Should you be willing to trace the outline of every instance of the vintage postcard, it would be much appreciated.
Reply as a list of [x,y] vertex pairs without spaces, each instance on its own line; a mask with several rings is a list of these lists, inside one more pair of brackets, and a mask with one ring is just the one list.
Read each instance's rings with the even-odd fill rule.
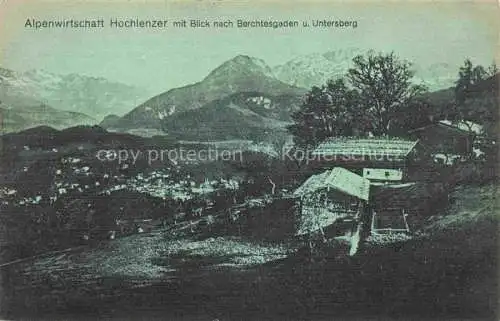
[[499,55],[499,10],[497,1],[458,2],[444,1],[207,1],[128,1],[0,0],[0,320],[498,320],[498,205]]

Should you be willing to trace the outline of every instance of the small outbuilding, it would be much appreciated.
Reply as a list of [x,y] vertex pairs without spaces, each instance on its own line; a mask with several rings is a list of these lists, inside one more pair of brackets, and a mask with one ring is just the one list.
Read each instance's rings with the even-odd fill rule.
[[336,167],[321,173],[310,177],[292,194],[299,200],[300,208],[298,212],[297,227],[296,235],[303,235],[319,231],[323,233],[325,228],[333,224],[340,219],[347,219],[355,221],[359,221],[364,211],[370,195],[370,181],[346,169],[340,167]]

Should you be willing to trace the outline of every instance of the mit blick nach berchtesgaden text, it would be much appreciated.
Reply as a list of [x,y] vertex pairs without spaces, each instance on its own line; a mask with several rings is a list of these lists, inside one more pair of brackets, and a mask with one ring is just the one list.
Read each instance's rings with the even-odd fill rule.
[[317,19],[304,21],[294,20],[254,19],[218,20],[196,19],[183,19],[173,20],[165,19],[111,18],[105,25],[105,19],[101,18],[93,19],[58,19],[46,20],[31,18],[25,20],[25,28],[36,29],[102,29],[106,28],[119,29],[144,29],[191,28],[195,29],[212,28],[237,28],[241,29],[256,28],[284,29],[297,28],[340,28],[344,29],[349,28],[353,29],[358,27],[358,21],[350,19]]

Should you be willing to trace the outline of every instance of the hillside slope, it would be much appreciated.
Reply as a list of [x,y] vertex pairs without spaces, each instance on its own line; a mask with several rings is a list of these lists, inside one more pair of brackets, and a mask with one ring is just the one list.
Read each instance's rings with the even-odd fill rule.
[[8,94],[0,90],[0,111],[1,125],[0,132],[5,133],[18,131],[42,125],[49,126],[59,129],[79,125],[93,125],[99,122],[95,119],[80,112],[74,112],[56,109],[29,97]]
[[275,96],[254,92],[236,93],[221,100],[215,100],[200,108],[178,113],[164,119],[162,123],[163,129],[167,135],[181,140],[210,141],[239,139],[259,141],[264,141],[269,135],[278,131],[285,132],[285,126],[289,124],[291,110],[297,108],[300,102],[298,98],[285,95],[281,96]]
[[269,68],[262,60],[243,55],[239,55],[216,68],[200,82],[190,85],[170,90],[148,100],[123,117],[119,122],[114,123],[115,127],[120,129],[147,128],[162,128],[162,120],[176,113],[197,109],[214,100],[222,99],[227,96],[240,92],[260,92],[272,95],[283,95],[300,96],[307,90],[286,84],[276,79]]
[[[458,318],[494,320],[497,298],[497,263],[498,205],[496,201],[498,190],[496,185],[459,187],[452,195],[456,201],[444,215],[431,219],[423,237],[385,246],[373,246],[365,249],[354,257],[345,257],[338,248],[321,249],[323,254],[314,257],[313,264],[299,252],[290,251],[283,247],[257,245],[229,237],[206,238],[191,237],[185,224],[171,230],[157,230],[150,234],[125,237],[102,245],[94,250],[78,249],[72,253],[55,255],[40,259],[23,267],[24,274],[18,274],[15,302],[18,309],[27,304],[31,311],[43,311],[45,306],[54,306],[70,315],[77,309],[82,312],[116,317],[133,316],[166,318],[180,315],[190,317],[210,315],[217,318],[264,317],[285,317],[292,319],[341,317],[395,319],[419,319],[454,320]],[[233,262],[260,262],[261,264],[246,266]],[[59,271],[56,278],[50,277],[52,269]],[[68,281],[79,286],[64,286]]]

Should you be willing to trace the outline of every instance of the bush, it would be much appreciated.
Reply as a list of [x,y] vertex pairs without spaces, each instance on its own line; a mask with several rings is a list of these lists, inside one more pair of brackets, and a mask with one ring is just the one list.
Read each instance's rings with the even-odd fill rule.
[[495,182],[497,181],[497,164],[492,162],[488,162],[477,160],[478,161],[473,161],[456,165],[453,169],[450,179],[450,183],[453,185],[467,185],[471,184],[476,185],[480,185]]

